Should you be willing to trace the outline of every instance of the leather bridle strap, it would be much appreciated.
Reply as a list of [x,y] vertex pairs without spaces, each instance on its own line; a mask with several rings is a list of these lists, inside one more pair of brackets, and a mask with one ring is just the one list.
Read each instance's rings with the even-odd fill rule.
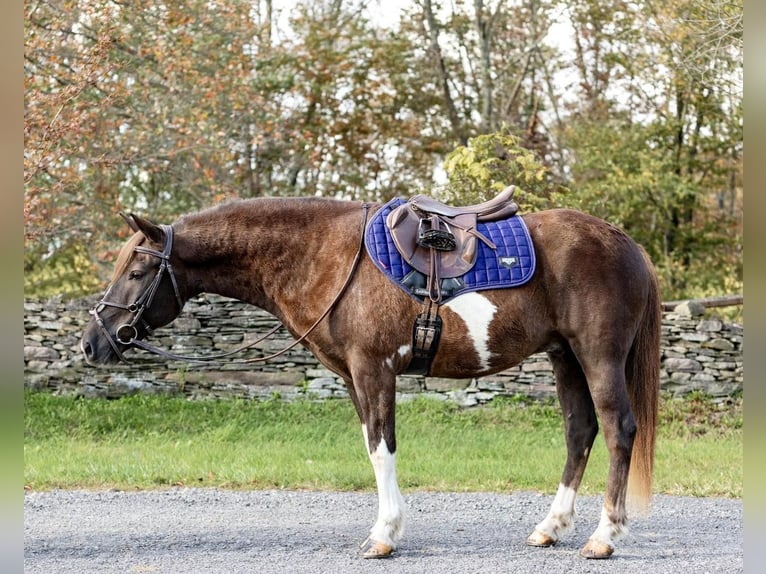
[[[127,305],[108,301],[107,297],[111,289],[111,285],[96,305],[90,312],[112,348],[122,362],[129,362],[120,349],[118,343],[124,345],[131,345],[151,351],[174,360],[214,360],[226,357],[251,347],[261,342],[276,332],[282,325],[278,325],[260,338],[232,351],[209,356],[203,359],[171,353],[147,344],[139,340],[136,325],[140,322],[148,334],[153,334],[153,329],[142,317],[143,313],[152,303],[163,276],[166,271],[170,276],[179,310],[183,308],[184,304],[170,260],[174,238],[172,226],[161,225],[166,237],[162,252],[142,246],[135,246],[134,251],[147,254],[161,259],[160,266],[151,284],[142,293],[133,304]],[[98,311],[104,307],[112,307],[122,309],[135,314],[132,320],[117,327],[113,337],[108,331]]]
[[130,344],[136,347],[155,354],[167,359],[192,362],[206,362],[221,359],[238,353],[248,349],[258,344],[267,339],[284,326],[280,323],[256,340],[226,352],[211,355],[201,356],[191,356],[178,354],[170,352],[155,346],[142,340],[136,339],[132,340]]

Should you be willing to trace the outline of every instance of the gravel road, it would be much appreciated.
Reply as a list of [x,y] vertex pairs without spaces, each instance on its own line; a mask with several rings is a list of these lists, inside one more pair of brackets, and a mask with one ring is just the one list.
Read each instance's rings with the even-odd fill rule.
[[576,554],[598,522],[601,497],[579,496],[577,528],[554,548],[542,549],[524,546],[526,536],[546,513],[552,497],[526,491],[509,495],[482,493],[406,493],[408,512],[407,531],[393,559],[373,561],[357,558],[357,546],[366,535],[376,513],[377,501],[374,493],[270,491],[239,492],[211,489],[174,489],[161,491],[129,492],[54,491],[25,493],[25,570],[26,574],[91,573],[251,574],[282,573],[411,573],[424,574],[513,572],[519,574],[652,573],[734,573],[743,571],[743,506],[741,500],[656,496],[651,516],[633,521],[629,535],[618,543],[615,555],[607,561],[587,561]]

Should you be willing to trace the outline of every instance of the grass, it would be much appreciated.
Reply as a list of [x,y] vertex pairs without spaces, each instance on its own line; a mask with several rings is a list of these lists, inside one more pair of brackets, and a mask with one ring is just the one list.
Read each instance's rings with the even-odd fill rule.
[[[29,391],[25,396],[25,484],[28,489],[75,488],[149,489],[174,485],[256,489],[267,488],[355,490],[372,490],[376,486],[354,409],[348,400],[283,402],[279,401],[188,401],[182,398],[136,396],[110,401],[60,397]],[[419,398],[397,405],[398,476],[402,490],[487,491],[535,490],[555,493],[565,458],[563,424],[557,404],[498,399],[488,407],[460,410],[452,404]],[[655,492],[700,496],[742,497],[742,399],[720,406],[700,395],[681,400],[663,398],[655,475]],[[595,494],[604,490],[608,462],[602,437],[598,436],[580,492]]]

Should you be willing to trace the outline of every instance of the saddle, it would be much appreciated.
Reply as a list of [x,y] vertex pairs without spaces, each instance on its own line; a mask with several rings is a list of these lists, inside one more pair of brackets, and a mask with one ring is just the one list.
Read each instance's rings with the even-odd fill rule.
[[410,275],[413,281],[426,276],[426,294],[422,310],[416,318],[413,327],[413,355],[406,372],[427,375],[439,344],[442,322],[438,312],[442,297],[443,281],[457,278],[465,274],[475,265],[478,252],[477,241],[481,240],[491,248],[496,249],[495,244],[477,229],[477,223],[509,218],[517,212],[518,206],[513,198],[515,188],[512,184],[491,200],[471,206],[457,207],[447,205],[423,195],[417,195],[390,212],[386,221],[396,247],[404,259],[414,270]]
[[385,220],[397,249],[407,263],[427,278],[430,299],[437,303],[441,298],[440,290],[441,280],[462,276],[475,265],[478,249],[476,241],[480,240],[495,250],[494,243],[477,230],[477,223],[509,218],[517,212],[518,206],[513,199],[515,188],[512,184],[491,200],[471,206],[456,207],[447,205],[424,195],[417,195],[391,212]]

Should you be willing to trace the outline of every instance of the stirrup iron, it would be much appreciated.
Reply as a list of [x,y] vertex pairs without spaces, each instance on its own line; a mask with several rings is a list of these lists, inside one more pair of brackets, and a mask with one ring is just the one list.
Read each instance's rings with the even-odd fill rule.
[[[456,249],[457,245],[456,239],[446,223],[444,223],[445,228],[444,230],[433,227],[433,218],[421,218],[418,227],[418,238],[417,243],[423,247],[430,248],[440,251],[452,251]],[[426,219],[432,227],[429,229],[423,229]]]

